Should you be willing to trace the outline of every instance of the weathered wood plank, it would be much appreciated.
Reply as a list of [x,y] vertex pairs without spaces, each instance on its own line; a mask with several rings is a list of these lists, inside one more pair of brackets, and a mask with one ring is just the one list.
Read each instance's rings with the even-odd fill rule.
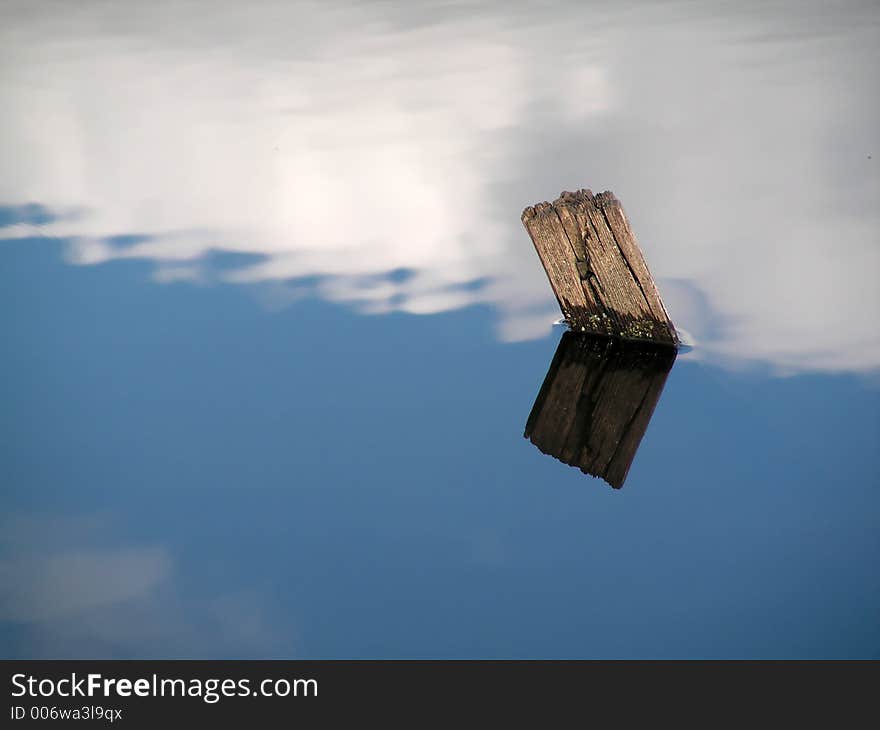
[[608,198],[603,203],[603,210],[610,228],[619,247],[633,272],[636,279],[643,288],[643,292],[654,318],[661,322],[666,322],[671,330],[674,331],[671,321],[635,236],[619,200],[610,193],[605,193]]
[[558,302],[565,318],[577,318],[588,306],[581,286],[572,249],[566,238],[560,235],[558,229],[558,218],[553,210],[545,203],[532,208],[533,213],[529,230],[542,263],[549,278]]
[[554,206],[563,230],[575,256],[575,264],[586,302],[586,310],[590,312],[600,311],[601,307],[599,295],[590,281],[590,274],[589,261],[584,238],[579,224],[573,211],[568,205],[563,204]]
[[541,451],[589,474],[603,479],[615,489],[622,486],[651,418],[676,355],[675,348],[665,345],[625,342],[568,332],[563,335],[527,422],[524,435]]
[[587,189],[573,193],[564,191],[553,204],[545,202],[525,209],[522,216],[523,224],[529,233],[568,324],[575,331],[675,345],[679,340],[634,235],[618,200],[609,192],[594,195]]
[[606,312],[616,320],[618,330],[614,334],[621,337],[639,338],[640,333],[632,327],[633,323],[644,321],[650,317],[647,305],[639,287],[634,284],[631,272],[628,268],[599,207],[591,201],[583,205],[584,212],[588,218],[592,236],[586,239],[592,243],[590,247],[592,270],[597,272],[596,277],[603,291]]

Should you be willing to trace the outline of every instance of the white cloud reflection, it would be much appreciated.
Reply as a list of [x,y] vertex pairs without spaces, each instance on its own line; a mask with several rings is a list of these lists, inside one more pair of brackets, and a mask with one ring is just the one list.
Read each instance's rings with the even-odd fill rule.
[[289,615],[280,623],[264,591],[229,586],[206,586],[181,570],[183,562],[164,546],[119,544],[112,515],[63,516],[7,514],[0,523],[0,622],[16,626],[17,640],[27,657],[75,658],[289,656],[293,651]]
[[0,582],[4,586],[0,594],[0,620],[37,621],[56,619],[107,604],[113,604],[140,597],[154,588],[166,577],[169,567],[168,557],[162,549],[138,548],[117,550],[112,552],[96,550],[76,550],[55,554],[31,556],[21,560],[0,562]]
[[[880,269],[878,149],[878,12],[855,4],[834,13],[799,2],[796,23],[785,4],[759,4],[757,9],[601,5],[524,11],[509,3],[408,8],[405,3],[210,3],[178,2],[155,4],[6,2],[0,12],[0,80],[4,101],[0,138],[0,204],[40,203],[55,211],[82,211],[40,227],[42,235],[70,238],[69,261],[87,266],[125,257],[153,260],[156,281],[289,282],[288,301],[302,295],[295,282],[309,276],[319,296],[367,312],[435,313],[483,302],[496,307],[502,340],[543,336],[557,315],[548,285],[518,217],[524,205],[579,185],[613,189],[623,199],[676,322],[697,336],[698,356],[721,362],[764,361],[784,370],[870,370],[880,366],[880,293],[873,280]],[[235,266],[213,267],[216,250],[254,254]],[[2,238],[32,235],[31,226],[0,227]]]

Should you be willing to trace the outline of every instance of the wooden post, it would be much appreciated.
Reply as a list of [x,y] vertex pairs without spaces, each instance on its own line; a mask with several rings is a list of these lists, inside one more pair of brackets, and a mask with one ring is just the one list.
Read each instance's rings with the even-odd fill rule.
[[589,190],[564,192],[552,204],[545,202],[525,208],[522,221],[532,240],[549,279],[565,319],[573,331],[677,346],[679,341],[621,205],[612,193],[606,192],[594,196]]
[[538,449],[583,472],[603,479],[614,488],[622,487],[675,359],[676,350],[667,346],[625,342],[567,332],[563,335],[543,384],[528,419],[524,434]]

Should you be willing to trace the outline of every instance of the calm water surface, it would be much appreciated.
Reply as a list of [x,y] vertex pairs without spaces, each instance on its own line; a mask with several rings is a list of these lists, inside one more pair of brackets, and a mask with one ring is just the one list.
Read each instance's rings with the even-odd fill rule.
[[[21,657],[876,657],[880,654],[880,287],[880,102],[880,11],[874,2],[490,3],[65,3],[10,1],[0,9],[0,456],[0,656]],[[542,453],[522,435],[559,340],[556,303],[518,214],[524,206],[579,186],[614,190],[626,208],[673,318],[696,346],[676,361],[624,486],[620,491]]]

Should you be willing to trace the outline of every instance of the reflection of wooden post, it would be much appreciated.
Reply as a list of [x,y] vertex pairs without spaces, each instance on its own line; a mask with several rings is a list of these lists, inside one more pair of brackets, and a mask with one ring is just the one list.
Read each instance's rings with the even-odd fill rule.
[[594,196],[588,189],[573,193],[565,192],[552,204],[544,202],[523,210],[522,221],[531,237],[566,320],[574,331],[677,345],[677,336],[619,201],[609,191]]
[[543,452],[588,474],[602,478],[614,488],[622,487],[677,353],[673,347],[614,341],[606,338],[565,333],[558,347],[544,382],[527,421],[524,435]]

